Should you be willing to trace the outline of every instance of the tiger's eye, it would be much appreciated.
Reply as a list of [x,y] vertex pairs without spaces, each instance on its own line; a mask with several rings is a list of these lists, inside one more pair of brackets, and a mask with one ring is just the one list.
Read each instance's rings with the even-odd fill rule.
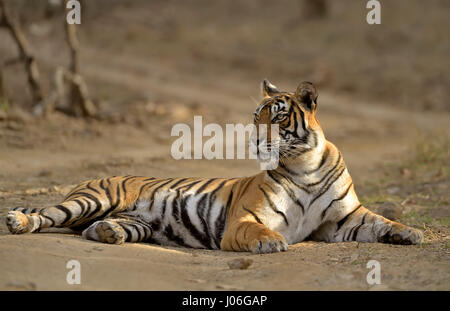
[[286,119],[286,115],[278,114],[279,115],[275,116],[274,121],[284,121],[282,120]]

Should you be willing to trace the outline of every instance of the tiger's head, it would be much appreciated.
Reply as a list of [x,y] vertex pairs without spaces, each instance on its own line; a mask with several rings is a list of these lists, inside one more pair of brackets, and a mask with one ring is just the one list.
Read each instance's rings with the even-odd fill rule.
[[[259,106],[254,113],[254,124],[259,132],[260,125],[264,125],[268,130],[272,124],[278,125],[278,135],[271,137],[270,129],[265,132],[266,141],[257,140],[256,146],[266,142],[268,149],[278,148],[279,157],[281,161],[293,160],[317,147],[323,139],[323,133],[319,123],[316,117],[316,113],[318,93],[314,85],[309,82],[301,82],[298,86],[295,92],[286,92],[280,91],[272,84],[267,80],[262,81],[262,92],[263,98]],[[265,135],[258,134],[258,138]]]

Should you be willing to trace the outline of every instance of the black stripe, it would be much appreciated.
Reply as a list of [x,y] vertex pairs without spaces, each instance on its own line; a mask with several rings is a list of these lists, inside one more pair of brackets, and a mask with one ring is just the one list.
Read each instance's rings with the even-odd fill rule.
[[143,219],[136,217],[132,217],[132,221],[133,221],[140,225],[143,229],[147,228],[152,231],[153,230],[151,225],[143,220]]
[[[300,109],[298,109],[301,116],[302,127],[305,132],[307,131],[306,129],[305,120],[305,116],[303,111],[301,110],[303,109],[298,108]],[[296,119],[297,121],[297,118]]]
[[202,192],[207,186],[217,179],[218,178],[214,178],[207,180],[202,186],[197,189],[196,194],[198,194]]
[[107,188],[103,188],[107,197],[107,198],[109,202],[109,206],[112,207],[113,205],[112,198],[109,187],[105,187]]
[[77,192],[78,195],[83,196],[93,201],[96,205],[96,206],[92,212],[88,213],[89,214],[85,217],[90,217],[96,213],[100,208],[101,210],[102,205],[98,199],[95,196],[85,192]]
[[354,229],[351,239],[350,237],[350,241],[356,241],[356,237],[358,236],[359,227],[360,229],[363,224],[360,224],[352,229]]
[[261,191],[262,191],[264,196],[268,202],[269,204],[269,205],[274,212],[282,216],[287,226],[289,226],[289,224],[286,215],[281,211],[277,209],[274,203],[270,198],[266,191],[260,185],[258,186],[260,190]]
[[66,222],[70,220],[72,216],[72,212],[67,208],[61,205],[56,205],[55,208],[65,213],[65,217],[64,221],[62,221],[60,225],[64,225]]
[[187,209],[187,202],[191,196],[187,196],[187,197],[177,201],[177,206],[178,204],[181,211],[181,219],[183,224],[189,231],[195,239],[196,239],[206,248],[211,248],[210,245],[209,241],[206,236],[205,236],[199,231],[197,229],[192,223],[188,214]]
[[343,218],[339,221],[337,223],[337,227],[336,232],[339,231],[342,226],[347,220],[350,216],[360,208],[363,206],[360,203],[353,211],[348,214]]
[[211,195],[213,196],[218,192],[216,191],[220,190],[225,184],[226,183],[230,180],[227,180],[227,179],[223,181],[218,185],[216,187],[212,192],[211,190]]
[[165,227],[164,231],[164,235],[170,240],[181,246],[188,247],[190,247],[190,245],[187,245],[182,237],[175,235],[171,226],[172,225],[169,225]]
[[291,199],[294,203],[295,203],[301,208],[302,212],[303,215],[304,213],[304,206],[296,196],[293,190],[287,185],[282,181],[277,179],[272,172],[273,171],[267,171],[267,172],[269,176],[273,181],[281,186]]
[[160,189],[175,180],[171,178],[170,177],[167,181],[157,186],[156,188],[152,190],[152,193],[150,197],[149,212],[152,209],[155,202],[155,196],[159,189]]
[[130,226],[134,228],[134,229],[137,233],[137,239],[136,243],[137,242],[141,241],[142,238],[141,233],[139,229],[139,226],[135,224],[129,224]]
[[144,237],[142,241],[147,241],[153,234],[153,229],[150,225],[150,227],[142,226],[144,234]]
[[[334,174],[329,177],[325,183],[325,185],[319,190],[319,194],[309,203],[309,207],[310,206],[319,198],[325,193],[328,191],[332,184],[338,180],[344,172],[346,169],[345,165],[342,165],[341,170],[338,174]],[[333,176],[335,178],[332,180]]]
[[[100,183],[100,187],[104,190],[111,184],[110,180],[112,177],[106,179],[102,179]],[[108,184],[106,187],[104,184],[105,180]]]
[[281,177],[289,182],[296,187],[304,191],[309,194],[311,191],[307,188],[294,182],[291,178],[283,174],[276,170],[272,170],[271,172],[275,173],[281,176]]
[[[211,212],[215,202],[217,198],[216,195],[217,191],[221,189],[229,180],[224,180],[210,193],[209,198],[208,210],[206,216],[206,220],[208,225],[211,223]],[[214,234],[210,231],[210,226],[208,226],[210,236],[212,236],[217,249],[220,249],[220,240],[217,238],[216,229]],[[223,206],[221,211],[222,213],[223,208]]]
[[351,228],[348,232],[347,236],[345,237],[343,237],[343,241],[351,241],[350,237],[351,237],[353,232],[356,228],[358,226],[355,226]]
[[321,183],[331,174],[337,169],[339,164],[340,164],[341,160],[342,157],[340,151],[338,157],[338,158],[336,162],[332,168],[318,181],[313,183],[307,184],[305,185],[308,187],[312,187],[317,185]]
[[167,204],[168,196],[165,196],[162,202],[161,211],[161,219],[163,220],[165,215],[166,209]]
[[225,229],[226,217],[226,208],[224,207],[222,207],[220,212],[215,222],[215,227],[214,238],[215,242],[218,247],[219,250],[220,248],[220,246],[223,235],[224,227]]
[[265,181],[262,185],[266,186],[271,192],[271,193],[276,195],[277,194],[276,191],[272,186],[272,185],[266,182]]
[[[293,112],[294,126],[294,130],[293,134],[295,138],[299,138],[298,129],[298,119],[297,114],[294,110],[292,105],[291,107]],[[306,129],[305,128],[303,121],[302,119],[302,128]]]
[[111,205],[111,200],[110,203],[110,207],[107,209],[99,216],[96,218],[102,219],[113,213],[120,205],[120,186],[118,183],[116,189],[117,192],[116,197],[116,201],[115,203]]
[[202,181],[201,179],[196,181],[195,181],[186,185],[180,187],[177,189],[181,190],[181,189],[186,192],[187,191],[197,184],[201,182]]
[[199,218],[203,228],[203,232],[205,236],[205,241],[206,239],[208,240],[209,248],[213,248],[211,246],[212,239],[208,223],[207,222],[204,217],[204,212],[207,207],[208,198],[208,194],[203,194],[197,204],[197,215]]
[[51,220],[51,224],[50,227],[53,227],[55,225],[55,221],[50,217],[42,214],[39,215],[49,220],[50,222]]
[[[147,240],[151,237],[152,237],[154,229],[153,228],[151,225],[147,226],[149,227],[145,226],[144,229],[145,227],[144,232],[146,228],[148,230],[145,233],[145,240]],[[159,221],[157,225],[155,223],[155,228],[157,228],[159,230],[161,226],[161,224]]]
[[151,204],[153,204],[154,199],[155,195],[159,189],[160,189],[166,185],[172,182],[175,179],[170,178],[168,181],[163,183],[159,185],[154,189],[153,189],[152,193],[150,197]]
[[[293,110],[292,105],[289,112],[289,116],[288,123],[284,128],[285,133],[293,135],[296,138],[300,137],[299,136],[297,132],[298,124],[297,117],[296,119],[296,114]],[[293,131],[289,130],[289,127],[290,129],[292,122],[292,118],[294,121]]]
[[[221,211],[216,220],[215,221],[215,234],[216,244],[219,240],[221,241],[223,236],[224,230],[226,224],[226,220],[227,212],[229,209],[231,205],[233,198],[234,195],[233,190],[234,184],[230,192],[226,205],[221,207]],[[220,242],[217,243],[220,245]]]
[[321,169],[322,167],[325,163],[328,157],[329,153],[329,149],[327,146],[322,154],[321,160],[318,166],[310,171],[306,172],[306,174],[311,174]]
[[153,186],[157,184],[165,181],[167,179],[162,179],[158,180],[150,179],[150,180],[142,185],[141,186],[139,190],[139,192],[137,198],[140,198],[142,193],[144,190],[144,188]]
[[351,236],[351,241],[355,241],[360,228],[365,224],[365,219],[368,213],[366,213],[363,217],[361,222],[356,228],[353,233],[352,238]]
[[85,211],[86,207],[85,206],[80,200],[76,199],[72,200],[72,201],[79,205],[80,209],[81,207],[81,212],[79,216],[80,220],[81,219],[81,215],[83,215]]
[[146,182],[151,181],[156,179],[153,177],[148,177],[150,178],[146,178],[142,180],[142,182]]
[[131,232],[127,227],[126,229],[126,225],[119,222],[118,223],[123,229],[126,232],[127,236],[126,241],[131,242],[133,237]]
[[122,190],[124,194],[124,196],[125,198],[127,193],[126,186],[127,181],[128,181],[137,177],[133,176],[130,176],[132,177],[128,177],[123,180],[121,184]]
[[322,211],[322,216],[321,214],[322,221],[325,217],[325,215],[327,211],[331,206],[334,202],[339,201],[345,198],[347,195],[349,191],[353,184],[353,182],[352,181],[346,190],[341,196],[337,198],[332,200],[326,208]]
[[120,185],[121,184],[117,183],[116,190],[116,201],[113,206],[111,211],[115,210],[116,208],[120,206],[121,198],[120,189]]
[[[127,220],[133,223],[129,223],[129,225],[133,227],[137,232],[138,230],[138,241],[145,241],[148,237],[152,235],[153,230],[151,226],[150,225],[139,218],[135,217],[132,217]],[[149,234],[147,237],[147,233],[146,229],[148,230]],[[142,233],[141,231],[142,228]]]
[[89,182],[86,186],[86,188],[93,191],[98,194],[100,194],[100,192],[96,189],[91,186],[91,185],[93,181]]
[[255,213],[252,211],[248,209],[244,206],[242,206],[243,209],[251,214],[259,224],[263,224],[263,223],[256,214],[257,213]]
[[180,206],[179,201],[182,200],[181,195],[181,191],[179,190],[178,189],[176,197],[173,200],[171,205],[172,209],[172,215],[176,222],[178,223],[180,220]]
[[87,206],[84,211],[80,216],[80,219],[83,219],[86,214],[90,212],[91,208],[91,202],[85,198],[82,198],[87,205]]
[[190,178],[182,178],[180,179],[175,183],[168,188],[170,189],[174,189],[180,184]]

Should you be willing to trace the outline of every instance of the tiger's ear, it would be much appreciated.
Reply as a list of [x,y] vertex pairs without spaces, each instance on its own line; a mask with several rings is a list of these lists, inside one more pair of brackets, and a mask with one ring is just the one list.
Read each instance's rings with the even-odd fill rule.
[[280,93],[280,92],[275,85],[272,84],[266,79],[265,78],[261,85],[263,98],[264,97],[270,97],[276,94]]
[[295,94],[296,99],[299,103],[310,111],[312,111],[316,110],[318,93],[314,85],[310,82],[301,82],[297,88]]

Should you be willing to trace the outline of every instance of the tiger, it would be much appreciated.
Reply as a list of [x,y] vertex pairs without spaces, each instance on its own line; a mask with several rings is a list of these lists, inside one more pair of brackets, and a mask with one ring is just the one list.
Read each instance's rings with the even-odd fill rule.
[[46,228],[69,228],[81,234],[85,239],[112,244],[146,242],[160,245],[242,252],[263,253],[274,253],[288,250],[288,246],[307,240],[327,242],[340,242],[353,241],[371,243],[375,242],[408,245],[423,243],[423,233],[419,230],[385,218],[372,212],[361,204],[355,192],[354,185],[341,153],[334,144],[327,140],[316,116],[318,91],[312,82],[301,82],[293,93],[281,91],[266,79],[261,83],[262,99],[254,114],[254,125],[279,125],[279,135],[267,139],[267,146],[278,147],[279,162],[276,168],[264,170],[253,176],[234,178],[158,178],[138,176],[118,176],[86,181],[72,189],[60,204],[41,208],[12,208],[6,216],[6,224],[12,234],[36,232]]

